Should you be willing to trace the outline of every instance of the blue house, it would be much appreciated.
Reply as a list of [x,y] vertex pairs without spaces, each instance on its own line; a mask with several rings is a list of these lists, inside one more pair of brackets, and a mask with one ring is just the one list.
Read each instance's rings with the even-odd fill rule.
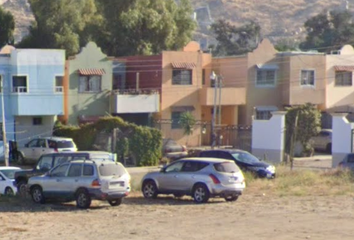
[[[4,101],[4,109],[3,111],[0,103],[0,122],[3,124],[2,112],[4,111],[7,141],[16,141],[19,147],[23,146],[27,142],[31,139],[41,136],[51,136],[53,126],[58,116],[63,115],[63,92],[63,80],[65,65],[65,50],[37,49],[16,49],[10,46],[6,46],[0,50],[0,69],[1,97]],[[1,140],[0,155],[3,155],[3,143]]]

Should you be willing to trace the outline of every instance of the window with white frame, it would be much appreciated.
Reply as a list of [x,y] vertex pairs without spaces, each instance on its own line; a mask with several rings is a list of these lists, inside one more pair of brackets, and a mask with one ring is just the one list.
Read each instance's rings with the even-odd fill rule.
[[276,82],[276,69],[259,69],[257,70],[256,85],[259,86],[274,86]]
[[315,84],[315,71],[313,70],[301,70],[301,79],[300,79],[302,87],[303,86],[314,86]]
[[171,114],[171,118],[172,122],[171,127],[173,129],[180,129],[181,127],[179,120],[180,121],[181,114],[184,112],[179,112],[179,111],[177,112],[172,112]]
[[101,92],[101,80],[102,82],[101,76],[95,75],[91,75],[87,76],[80,76],[79,79],[79,87],[78,91],[79,93],[88,92]]
[[192,85],[192,70],[188,69],[173,69],[172,84],[175,85]]
[[63,76],[56,76],[55,79],[55,92],[63,92]]
[[26,93],[28,91],[27,86],[27,77],[25,76],[13,76],[12,79],[12,92],[17,93]]
[[336,71],[335,74],[335,86],[352,86],[352,75],[353,75],[351,71]]

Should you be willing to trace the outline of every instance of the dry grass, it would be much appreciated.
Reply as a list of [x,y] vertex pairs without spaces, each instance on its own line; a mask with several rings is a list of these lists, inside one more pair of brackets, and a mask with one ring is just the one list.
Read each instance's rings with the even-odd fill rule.
[[354,173],[350,171],[337,169],[321,171],[317,170],[290,170],[289,167],[279,166],[277,169],[277,177],[271,180],[259,179],[254,178],[251,174],[246,173],[245,175],[247,184],[246,194],[269,194],[279,196],[324,196],[345,195],[354,196]]

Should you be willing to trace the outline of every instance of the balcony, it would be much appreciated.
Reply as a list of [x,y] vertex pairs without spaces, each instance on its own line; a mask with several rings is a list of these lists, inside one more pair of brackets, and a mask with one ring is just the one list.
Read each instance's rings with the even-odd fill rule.
[[159,91],[155,90],[147,89],[141,89],[139,90],[113,90],[112,93],[111,103],[112,109],[112,113],[122,114],[127,113],[150,113],[159,112],[160,108],[160,96]]
[[[230,105],[241,105],[245,104],[246,100],[246,89],[242,87],[223,87],[221,90],[221,105],[225,106]],[[211,87],[206,87],[201,89],[200,97],[201,101],[201,105],[206,106],[213,106],[214,104],[214,99],[215,89]],[[219,102],[219,89],[217,89],[217,98],[216,100],[218,104]]]

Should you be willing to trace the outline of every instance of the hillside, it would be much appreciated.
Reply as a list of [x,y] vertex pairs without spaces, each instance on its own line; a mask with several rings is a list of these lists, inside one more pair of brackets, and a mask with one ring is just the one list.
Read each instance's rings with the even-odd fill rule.
[[[300,39],[304,37],[304,32],[303,25],[306,20],[326,9],[330,10],[347,8],[352,11],[354,10],[354,0],[191,0],[196,12],[195,16],[199,23],[199,28],[195,38],[200,39],[208,39],[207,35],[209,35],[208,27],[212,21],[221,18],[228,20],[236,25],[241,25],[250,20],[256,21],[261,25],[263,37],[267,37],[274,41],[280,38],[289,38]],[[33,19],[27,0],[0,0],[0,4],[6,9],[12,12],[16,20],[16,41],[20,40],[22,36],[27,33],[27,29]]]

